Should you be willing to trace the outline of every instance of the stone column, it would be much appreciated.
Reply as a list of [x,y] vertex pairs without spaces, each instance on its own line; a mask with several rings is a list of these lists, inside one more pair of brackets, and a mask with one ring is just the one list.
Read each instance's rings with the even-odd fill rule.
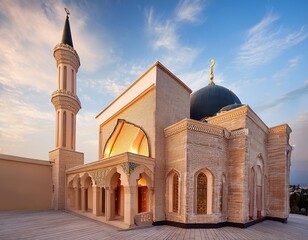
[[80,199],[80,191],[78,190],[81,190],[77,187],[74,188],[75,200],[75,208],[76,210],[80,210],[81,206]]
[[148,192],[149,190],[148,194],[148,198],[149,204],[148,202],[149,206],[148,211],[153,212],[153,196],[154,188],[152,187],[148,187]]
[[136,186],[131,186],[127,187],[124,187],[124,224],[126,224],[129,226],[133,226],[134,224],[134,217],[136,212],[135,208],[136,204]]
[[110,221],[112,218],[112,208],[111,210],[112,203],[111,205],[112,191],[114,191],[109,188],[111,187],[106,187],[105,192],[106,202],[105,209],[105,213],[106,221]]
[[85,200],[86,194],[85,193],[86,189],[83,187],[81,189],[81,209],[84,213],[86,210],[86,198]]
[[92,213],[97,216],[99,216],[101,211],[101,207],[99,206],[101,206],[100,202],[101,204],[100,197],[100,187],[99,187],[95,185],[93,185],[92,188],[93,194],[92,199],[93,197],[93,209]]

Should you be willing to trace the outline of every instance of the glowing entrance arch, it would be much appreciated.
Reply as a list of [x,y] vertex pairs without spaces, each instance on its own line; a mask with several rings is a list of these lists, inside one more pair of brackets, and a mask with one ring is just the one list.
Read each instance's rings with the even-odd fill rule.
[[105,146],[103,154],[104,158],[106,158],[126,152],[129,152],[145,156],[150,157],[149,142],[145,132],[139,127],[122,119],[119,119],[115,128],[113,132],[109,138]]

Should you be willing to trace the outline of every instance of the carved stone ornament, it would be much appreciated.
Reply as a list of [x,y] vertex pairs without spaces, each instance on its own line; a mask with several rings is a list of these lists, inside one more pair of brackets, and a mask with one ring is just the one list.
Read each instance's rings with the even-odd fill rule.
[[89,172],[90,176],[91,175],[95,182],[96,186],[101,187],[105,187],[105,179],[108,174],[112,168],[101,168],[103,169],[98,169],[90,171]]
[[218,127],[204,123],[200,122],[192,121],[183,121],[183,122],[171,128],[165,130],[165,137],[168,137],[178,133],[185,130],[189,130],[194,131],[201,132],[209,134],[218,136],[225,137],[228,135],[227,130],[221,127]]
[[249,130],[247,128],[243,128],[243,129],[236,130],[231,132],[231,134],[230,139],[242,136],[247,136],[249,134]]
[[77,114],[81,107],[80,101],[76,95],[75,96],[71,95],[68,91],[58,90],[53,93],[52,96],[51,100],[56,110],[60,109],[64,109],[69,110]]
[[124,163],[120,164],[120,165],[127,176],[131,176],[130,175],[135,169],[135,168],[139,166],[138,164],[130,162],[126,163]]

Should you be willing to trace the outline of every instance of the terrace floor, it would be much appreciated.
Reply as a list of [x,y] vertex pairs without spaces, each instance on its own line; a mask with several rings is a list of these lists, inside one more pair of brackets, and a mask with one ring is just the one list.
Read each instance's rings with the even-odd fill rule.
[[119,239],[123,240],[132,239],[136,240],[139,239],[293,239],[308,239],[308,216],[290,214],[287,224],[268,220],[245,229],[230,227],[226,227],[214,229],[183,229],[170,226],[153,226],[145,228],[136,228],[132,230],[122,230],[112,226],[68,212],[48,210],[49,211],[30,211],[8,212],[0,212],[0,239],[10,240],[13,239],[89,239],[111,239],[115,240]]

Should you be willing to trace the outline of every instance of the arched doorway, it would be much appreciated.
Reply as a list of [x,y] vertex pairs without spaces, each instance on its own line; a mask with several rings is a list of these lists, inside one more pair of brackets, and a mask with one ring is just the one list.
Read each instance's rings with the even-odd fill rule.
[[89,176],[85,179],[84,184],[84,201],[85,211],[92,211],[93,207],[93,195],[92,184],[93,186],[92,180],[90,176]]

